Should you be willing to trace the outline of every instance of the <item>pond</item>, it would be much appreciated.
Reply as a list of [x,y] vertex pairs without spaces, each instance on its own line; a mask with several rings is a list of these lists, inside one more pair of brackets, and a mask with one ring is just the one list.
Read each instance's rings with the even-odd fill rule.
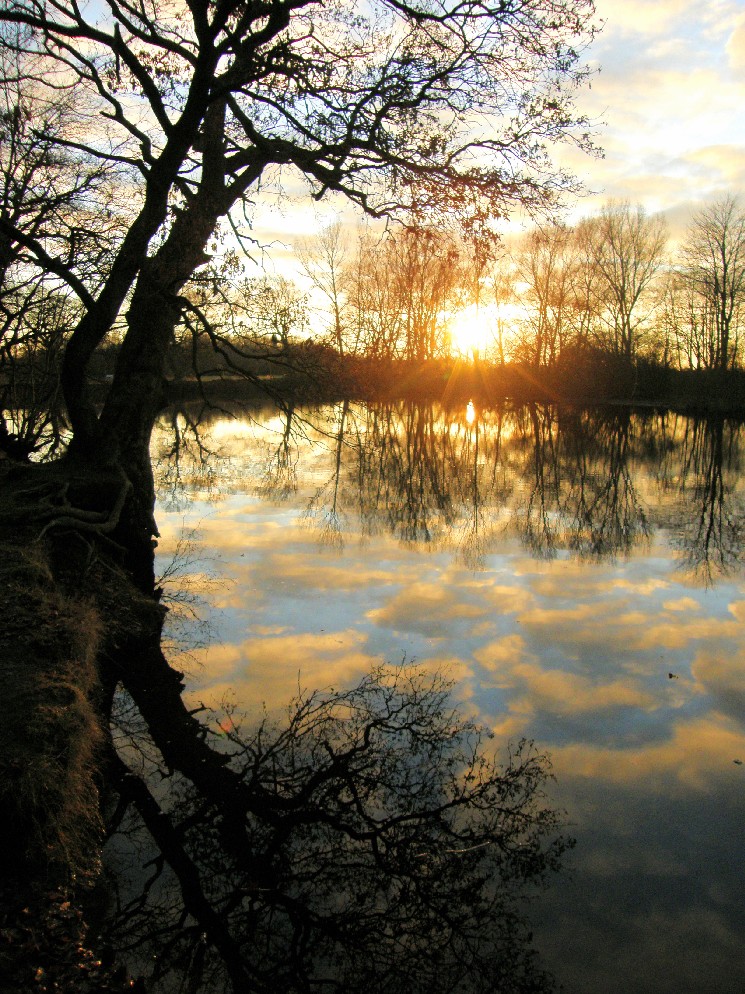
[[193,708],[231,699],[244,709],[279,708],[300,690],[352,685],[381,662],[406,660],[447,675],[462,709],[494,731],[497,743],[530,738],[553,762],[550,802],[563,809],[577,847],[532,911],[536,943],[545,964],[569,992],[739,992],[745,989],[745,531],[744,426],[733,421],[697,419],[662,411],[583,410],[549,406],[445,409],[407,405],[340,405],[284,410],[268,406],[235,416],[173,410],[160,426],[153,449],[159,485],[160,564],[173,597],[170,636],[176,664],[188,673],[187,698]]

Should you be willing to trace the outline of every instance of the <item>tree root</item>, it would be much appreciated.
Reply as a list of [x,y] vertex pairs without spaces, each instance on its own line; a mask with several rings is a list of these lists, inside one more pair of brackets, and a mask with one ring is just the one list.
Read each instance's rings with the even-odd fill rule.
[[[132,482],[122,470],[104,475],[82,474],[71,477],[56,467],[35,466],[26,468],[23,478],[14,480],[8,475],[3,481],[3,498],[0,504],[0,527],[29,529],[29,540],[37,544],[52,531],[66,530],[106,537],[116,530],[128,499],[134,490]],[[29,481],[27,473],[35,471],[42,479]]]
[[[68,528],[79,532],[84,531],[102,535],[108,535],[117,527],[127,498],[133,489],[132,482],[125,478],[113,505],[109,511],[97,511],[76,507],[67,500],[67,483],[63,489],[63,503],[55,507],[51,513],[57,515],[49,519],[37,536],[35,541],[40,541],[51,529]],[[36,517],[37,524],[40,519]]]

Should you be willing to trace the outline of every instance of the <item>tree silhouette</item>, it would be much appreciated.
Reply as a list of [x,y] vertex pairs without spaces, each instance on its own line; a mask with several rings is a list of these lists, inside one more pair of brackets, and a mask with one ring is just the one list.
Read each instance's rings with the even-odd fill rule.
[[[111,753],[109,769],[162,848],[178,881],[185,919],[197,921],[209,948],[193,945],[194,962],[215,954],[235,990],[307,989],[310,973],[324,981],[333,964],[351,990],[355,964],[369,958],[378,988],[410,987],[437,965],[452,990],[465,966],[491,990],[503,972],[525,987],[529,958],[509,959],[520,926],[509,898],[522,874],[538,876],[550,862],[518,815],[530,809],[540,764],[522,763],[527,800],[515,803],[510,770],[500,777],[474,763],[456,798],[429,791],[460,789],[453,767],[435,743],[468,744],[443,723],[432,740],[419,720],[396,726],[399,705],[384,703],[367,718],[359,698],[349,697],[324,720],[320,739],[300,734],[267,757],[245,745],[246,765],[215,748],[204,723],[184,706],[182,678],[163,657],[161,635],[165,611],[154,578],[155,496],[150,446],[154,423],[164,404],[169,354],[179,327],[218,345],[198,295],[219,271],[221,238],[250,248],[253,197],[298,184],[316,200],[335,193],[371,216],[409,221],[425,212],[432,224],[450,213],[473,235],[515,207],[547,211],[573,182],[551,160],[551,145],[565,140],[589,147],[585,122],[572,105],[576,86],[586,79],[581,52],[592,36],[592,0],[519,0],[495,3],[377,0],[360,6],[341,0],[322,5],[306,0],[185,0],[81,6],[68,0],[0,0],[0,49],[17,63],[12,85],[42,94],[50,106],[76,95],[73,128],[50,133],[49,155],[67,163],[65,176],[99,175],[114,185],[120,202],[106,243],[100,268],[68,238],[72,212],[31,230],[14,214],[0,212],[2,245],[19,246],[31,278],[52,277],[75,302],[76,317],[65,337],[61,379],[71,438],[65,457],[53,465],[20,468],[3,494],[2,524],[32,537],[53,582],[72,598],[85,598],[98,622],[89,644],[103,683],[95,703],[102,719],[124,685],[168,771],[184,783],[183,816],[159,817],[160,795],[122,767],[124,753]],[[377,942],[367,940],[352,904],[378,870],[384,875],[367,910],[377,924]],[[332,843],[338,842],[355,899],[337,898]],[[97,383],[96,362],[109,349],[117,356],[111,383]],[[449,820],[461,797],[471,799],[472,822]],[[305,892],[302,877],[306,852],[319,864]],[[49,656],[39,638],[29,650],[42,665]],[[480,927],[493,920],[485,938],[501,955],[480,945]],[[391,932],[378,910],[387,906],[399,931]],[[388,736],[386,746],[370,752],[378,730]],[[450,910],[445,894],[450,881],[459,896]],[[430,777],[417,779],[416,756],[422,758]],[[233,874],[240,887],[225,899],[224,889]],[[198,830],[196,810],[208,816]],[[219,849],[228,863],[214,866]]]

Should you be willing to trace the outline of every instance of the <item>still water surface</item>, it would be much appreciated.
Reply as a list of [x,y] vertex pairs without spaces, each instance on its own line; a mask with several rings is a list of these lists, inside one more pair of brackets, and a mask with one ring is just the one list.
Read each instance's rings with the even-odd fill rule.
[[193,434],[194,412],[173,412],[163,423],[154,448],[160,487],[161,566],[180,552],[181,595],[202,619],[174,610],[175,653],[182,644],[190,701],[211,704],[228,697],[246,708],[283,706],[299,689],[352,686],[379,662],[407,659],[451,675],[456,699],[502,740],[530,738],[553,758],[553,803],[565,809],[576,844],[564,873],[535,907],[535,935],[546,965],[570,992],[710,992],[740,994],[745,988],[745,429],[735,422],[695,420],[671,413],[573,410],[537,406],[483,411],[402,405],[374,407],[343,405],[283,412],[268,407],[237,418],[210,415]]

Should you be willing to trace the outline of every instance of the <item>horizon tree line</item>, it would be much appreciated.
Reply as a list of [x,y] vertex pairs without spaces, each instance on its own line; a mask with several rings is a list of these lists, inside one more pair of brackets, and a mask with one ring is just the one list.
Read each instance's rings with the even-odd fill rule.
[[306,276],[332,319],[326,339],[340,355],[362,355],[374,358],[425,360],[450,356],[453,346],[450,323],[464,307],[483,328],[483,344],[474,356],[498,362],[518,361],[540,369],[571,360],[580,352],[607,354],[630,362],[643,358],[673,368],[732,370],[742,365],[745,342],[745,210],[735,194],[728,193],[694,211],[682,238],[673,245],[663,215],[649,215],[641,205],[610,201],[596,214],[571,225],[558,222],[534,227],[508,248],[494,241],[477,247],[448,230],[421,223],[376,237],[367,230],[358,231],[354,243],[338,220],[298,246],[298,256]]

